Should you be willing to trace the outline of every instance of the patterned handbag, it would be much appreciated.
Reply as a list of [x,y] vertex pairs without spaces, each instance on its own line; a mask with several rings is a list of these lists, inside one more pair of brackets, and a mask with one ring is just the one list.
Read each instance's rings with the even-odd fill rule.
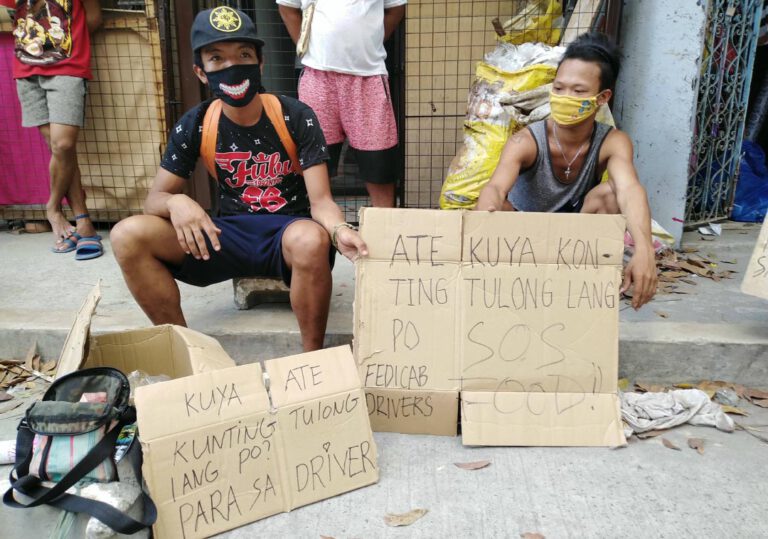
[[[117,439],[123,427],[136,421],[136,411],[129,403],[130,385],[124,374],[116,369],[100,367],[73,372],[54,381],[41,400],[30,406],[18,427],[15,465],[10,475],[11,488],[3,495],[3,502],[10,507],[27,508],[48,504],[70,511],[89,513],[120,533],[132,533],[152,525],[156,519],[156,506],[143,489],[144,519],[137,521],[108,504],[66,493],[67,489],[79,482],[104,482],[117,480],[117,469],[113,458]],[[141,453],[139,444],[134,444],[134,448],[128,452],[137,480],[141,486]],[[27,502],[17,499],[16,492],[33,500]],[[52,487],[43,485],[43,481],[55,481]]]

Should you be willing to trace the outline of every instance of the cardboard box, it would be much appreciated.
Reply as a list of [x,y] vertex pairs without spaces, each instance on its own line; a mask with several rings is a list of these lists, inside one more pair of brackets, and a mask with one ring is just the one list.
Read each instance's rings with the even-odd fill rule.
[[355,309],[355,355],[362,381],[368,394],[367,402],[373,430],[435,434],[457,433],[457,404],[460,396],[463,443],[470,445],[619,445],[624,443],[617,395],[618,361],[618,314],[625,222],[622,216],[365,209],[360,213],[361,232],[369,248],[369,257],[358,264]]
[[183,327],[168,325],[89,337],[90,321],[101,294],[97,284],[83,303],[63,349],[57,377],[83,367],[110,366],[127,373],[139,369],[151,375],[166,374],[173,380],[137,388],[135,399],[144,459],[143,474],[158,510],[158,520],[152,531],[160,538],[207,537],[266,517],[378,482],[377,452],[365,408],[365,398],[349,346],[341,347],[264,362],[266,373],[258,363],[238,367],[215,339]]
[[378,480],[377,453],[365,407],[365,399],[349,347],[340,347],[265,362],[266,374],[258,363],[194,375],[137,389],[136,402],[144,456],[144,476],[158,509],[158,520],[154,530],[158,537],[207,537],[282,512],[374,483]]
[[741,288],[742,292],[766,299],[768,299],[768,218],[766,218],[763,223],[753,254],[747,268]]

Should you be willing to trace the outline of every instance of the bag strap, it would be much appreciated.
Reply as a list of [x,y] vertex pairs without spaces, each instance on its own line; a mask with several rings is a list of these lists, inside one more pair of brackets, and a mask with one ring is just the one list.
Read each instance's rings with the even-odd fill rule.
[[[291,161],[293,171],[299,175],[304,175],[299,163],[297,147],[287,128],[281,104],[278,97],[272,94],[260,94],[264,111],[275,129],[282,145],[288,154]],[[209,106],[203,119],[200,153],[206,168],[213,178],[217,177],[215,162],[215,154],[218,131],[218,126],[222,110],[222,103],[221,99],[215,99]]]
[[222,107],[222,101],[219,99],[215,99],[208,108],[204,117],[202,127],[202,137],[200,149],[200,155],[209,174],[215,179],[217,176],[215,164],[215,154],[219,120],[221,115]]
[[[153,525],[157,517],[156,506],[144,489],[141,471],[141,454],[133,446],[126,457],[130,455],[132,467],[142,494],[144,513],[141,520],[137,521],[109,504],[75,495],[66,493],[66,491],[107,458],[112,458],[112,451],[122,427],[135,421],[135,410],[131,413],[125,414],[115,426],[54,486],[50,488],[42,486],[42,481],[37,477],[28,474],[28,467],[32,457],[32,442],[34,435],[25,423],[20,424],[17,439],[17,449],[16,464],[10,475],[11,486],[4,494],[3,501],[6,506],[17,508],[29,508],[47,504],[70,511],[90,514],[119,533],[130,534]],[[34,499],[28,503],[18,502],[14,496],[14,490]],[[18,480],[14,476],[14,471],[18,472]],[[139,446],[135,439],[133,444]]]

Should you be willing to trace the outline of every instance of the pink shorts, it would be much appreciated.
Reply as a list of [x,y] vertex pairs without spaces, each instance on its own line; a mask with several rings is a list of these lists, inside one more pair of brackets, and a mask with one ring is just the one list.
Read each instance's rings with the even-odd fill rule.
[[358,76],[304,67],[298,86],[299,99],[313,109],[318,118],[328,145],[341,143],[346,138],[353,149],[365,151],[378,151],[392,148],[398,144],[398,138],[387,75]]

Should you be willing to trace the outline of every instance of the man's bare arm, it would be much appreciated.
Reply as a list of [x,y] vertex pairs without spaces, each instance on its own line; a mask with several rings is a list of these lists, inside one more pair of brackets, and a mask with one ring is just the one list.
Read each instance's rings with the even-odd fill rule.
[[302,13],[301,9],[289,7],[281,4],[278,7],[279,12],[289,34],[295,45],[297,43],[300,36],[302,17]]
[[405,4],[387,9],[384,12],[384,26],[385,30],[384,39],[385,43],[389,39],[405,16],[406,8]]
[[615,129],[606,141],[605,149],[609,152],[607,164],[608,173],[614,189],[620,210],[627,220],[627,226],[635,244],[635,254],[625,270],[625,276],[621,291],[625,291],[634,283],[634,289],[632,305],[636,309],[649,301],[656,292],[656,276],[655,253],[653,248],[651,230],[651,215],[646,191],[639,180],[633,162],[633,151],[632,142],[626,134]]
[[89,32],[92,33],[100,27],[102,23],[102,12],[99,0],[83,0],[83,6],[86,18],[86,24]]
[[523,129],[508,139],[501,153],[499,162],[490,180],[481,191],[475,208],[476,210],[491,211],[501,210],[509,192],[518,178],[521,169],[531,166],[535,160],[537,153],[537,147],[532,135],[528,129]]

